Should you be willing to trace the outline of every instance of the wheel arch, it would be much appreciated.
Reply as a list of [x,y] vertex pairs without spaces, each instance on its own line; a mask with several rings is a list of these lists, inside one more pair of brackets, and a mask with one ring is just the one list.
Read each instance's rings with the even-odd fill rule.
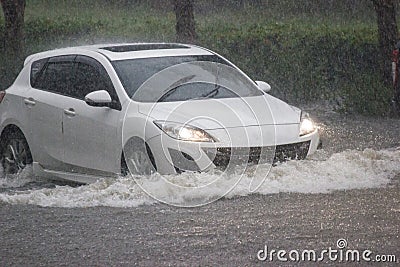
[[17,128],[23,135],[28,142],[30,141],[30,136],[28,135],[29,131],[29,128],[24,126],[19,120],[12,118],[8,118],[3,121],[1,121],[0,132],[0,138],[3,137],[3,133],[4,133],[6,129],[13,128]]
[[0,135],[0,144],[3,145],[4,141],[5,141],[7,136],[11,134],[21,134],[24,139],[28,142],[27,138],[22,129],[18,126],[14,124],[9,124],[3,128]]

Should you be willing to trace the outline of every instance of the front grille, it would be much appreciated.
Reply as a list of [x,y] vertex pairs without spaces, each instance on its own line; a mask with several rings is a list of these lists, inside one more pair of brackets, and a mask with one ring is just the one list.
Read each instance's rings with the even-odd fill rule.
[[250,164],[250,165],[266,163],[272,163],[283,162],[287,160],[304,159],[307,155],[310,145],[310,141],[305,142],[283,145],[276,146],[274,151],[274,147],[252,147],[248,148],[244,147],[222,147],[211,149],[205,149],[206,155],[211,159],[215,166],[223,170],[227,168],[229,164],[234,165]]
[[274,163],[279,162],[283,162],[287,160],[292,160],[296,159],[301,160],[305,159],[308,153],[311,140],[306,142],[304,142],[292,144],[282,145],[276,146],[275,152]]

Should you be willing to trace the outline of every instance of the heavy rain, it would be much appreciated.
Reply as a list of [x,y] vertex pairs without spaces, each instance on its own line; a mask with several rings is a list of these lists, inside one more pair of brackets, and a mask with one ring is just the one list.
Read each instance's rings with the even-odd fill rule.
[[[382,263],[392,266],[400,263],[400,44],[399,26],[400,4],[397,0],[284,0],[280,1],[262,0],[97,0],[1,0],[0,27],[0,158],[0,266],[235,266],[284,265],[327,266]],[[190,171],[169,175],[166,184],[159,174],[139,175],[131,173],[110,177],[96,176],[97,181],[87,184],[64,180],[59,177],[34,175],[34,167],[29,161],[23,169],[9,174],[11,158],[17,151],[8,152],[7,131],[11,88],[29,55],[54,49],[86,45],[119,43],[174,43],[193,44],[213,50],[237,66],[254,81],[266,81],[271,87],[270,94],[310,114],[318,129],[321,143],[315,153],[302,160],[296,159],[255,166],[259,172],[222,173],[218,170],[202,172]],[[203,190],[183,190],[201,184],[211,185]],[[262,182],[253,191],[248,187],[256,179]],[[226,181],[235,181],[234,186],[227,191]],[[31,124],[27,128],[30,135],[36,135]],[[14,103],[22,113],[25,105]],[[168,188],[168,182],[177,186]]]

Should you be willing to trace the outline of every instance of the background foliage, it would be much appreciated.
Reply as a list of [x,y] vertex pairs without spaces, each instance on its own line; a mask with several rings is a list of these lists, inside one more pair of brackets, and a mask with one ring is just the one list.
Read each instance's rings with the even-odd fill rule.
[[[378,50],[376,16],[370,1],[340,0],[304,0],[300,1],[284,0],[279,1],[265,0],[227,0],[223,1],[209,0],[197,0],[195,10],[196,28],[199,38],[198,43],[225,56],[256,80],[265,80],[273,85],[271,93],[292,103],[300,102],[304,103],[313,102],[325,103],[345,112],[356,112],[369,114],[386,115],[389,111],[392,91],[381,84],[376,67]],[[168,42],[175,40],[175,15],[170,1],[96,0],[27,0],[25,23],[25,55],[44,50],[81,44],[105,43],[126,41],[131,42],[157,41]],[[9,67],[16,64],[2,52],[0,56],[0,88],[6,88],[11,84],[21,66]],[[0,16],[0,37],[4,28],[4,18]],[[3,42],[0,42],[0,51],[3,51]]]

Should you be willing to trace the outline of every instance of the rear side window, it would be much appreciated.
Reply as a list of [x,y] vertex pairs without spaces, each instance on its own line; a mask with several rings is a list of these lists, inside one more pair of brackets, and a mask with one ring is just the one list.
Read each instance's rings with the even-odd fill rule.
[[42,69],[34,80],[32,87],[60,94],[67,95],[70,90],[71,90],[74,79],[73,74],[73,68],[74,60],[75,56],[64,56],[58,57],[50,58],[47,63],[45,67]]
[[32,87],[36,79],[40,73],[47,62],[48,60],[48,58],[44,58],[46,59],[41,59],[36,61],[32,63],[31,67],[30,78],[30,83]]

